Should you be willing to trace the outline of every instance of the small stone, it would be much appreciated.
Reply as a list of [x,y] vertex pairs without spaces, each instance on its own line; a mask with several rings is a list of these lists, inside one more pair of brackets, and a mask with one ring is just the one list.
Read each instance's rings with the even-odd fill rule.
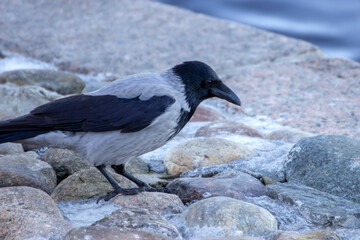
[[148,164],[143,160],[139,157],[133,159],[126,163],[125,168],[126,171],[133,174],[134,173],[149,173],[150,170]]
[[164,162],[166,169],[169,174],[173,174],[185,172],[189,170],[201,167],[224,163],[243,158],[254,153],[249,148],[238,143],[233,142],[225,139],[217,138],[196,138],[181,143],[170,149],[165,156]]
[[[277,230],[277,222],[274,216],[272,215],[266,210],[258,206],[238,200],[226,197],[212,197],[195,203],[189,206],[183,213],[186,225],[189,229],[187,231],[187,238],[191,238],[195,235],[203,238],[208,237],[236,237],[245,235],[260,236]],[[208,231],[209,227],[212,231]]]
[[256,197],[261,196],[266,194],[266,189],[264,185],[257,179],[247,174],[241,172],[231,171],[225,171],[221,173],[209,178],[182,178],[176,179],[171,182],[167,185],[167,188],[173,188],[178,191],[178,195],[183,202],[190,202],[196,200],[213,196],[225,196],[240,200],[244,199],[246,195],[247,196],[252,197]]
[[83,156],[73,151],[67,149],[53,148],[49,148],[42,157],[42,160],[50,164],[56,172],[57,178],[58,183],[70,175],[76,172],[81,170],[90,168],[89,164]]
[[1,50],[0,53],[0,59],[6,58],[5,57],[5,56],[2,52]]
[[48,90],[56,92],[63,95],[73,94],[77,93],[81,93],[85,86],[84,81],[76,75],[69,72],[49,70],[33,69],[28,69],[24,70],[16,70],[4,72],[0,74],[0,84],[8,83],[12,83],[20,86],[29,85],[34,85],[42,87]]
[[30,151],[30,152],[12,154],[4,155],[0,155],[0,187],[21,186],[27,186],[41,189],[50,194],[54,189],[56,185],[56,173],[49,164],[40,160],[38,154]]
[[24,151],[22,145],[17,143],[11,143],[10,142],[6,143],[0,144],[0,154],[6,154],[23,153]]
[[164,235],[172,238],[181,239],[181,236],[177,229],[166,220],[160,215],[158,213],[150,211],[146,209],[126,208],[114,211],[111,215],[105,218],[94,223],[93,226],[100,226],[113,227],[133,229],[142,230]]
[[152,173],[134,173],[133,175],[142,181],[155,188],[168,186],[167,185],[171,179],[169,180],[170,175],[162,173],[156,173],[150,172]]
[[286,179],[288,181],[298,182],[316,189],[359,203],[360,203],[360,141],[343,136],[333,135],[322,135],[303,139],[293,146],[288,155],[288,161],[285,167]]
[[274,131],[270,133],[266,136],[267,139],[274,140],[279,140],[281,141],[295,143],[304,138],[311,137],[315,136],[314,135],[314,134],[307,132],[306,132],[292,128],[284,127],[284,128],[277,130]]
[[252,137],[258,137],[262,138],[262,135],[256,130],[242,123],[233,121],[224,121],[220,122],[217,122],[211,123],[198,129],[195,135],[195,137],[215,137],[221,135],[244,135]]
[[311,231],[306,233],[292,232],[282,232],[277,234],[276,233],[272,240],[341,240],[341,238],[334,232],[330,230],[318,230],[314,231]]
[[226,237],[210,238],[206,238],[196,239],[199,240],[265,240],[264,238],[258,237],[244,236],[241,236],[237,237]]
[[261,182],[265,185],[268,185],[273,184],[278,182],[274,179],[270,177],[264,176],[262,178],[261,176],[261,180],[260,178]]
[[203,104],[198,106],[193,116],[190,121],[198,122],[209,121],[217,121],[224,120],[226,119],[224,115],[220,112],[214,108]]
[[[51,195],[52,198],[56,201],[80,200],[85,199],[92,198],[96,198],[104,195],[114,190],[110,184],[102,174],[96,168],[92,167],[91,168],[79,171],[71,175],[58,184]],[[115,179],[121,187],[126,188],[131,188],[138,187],[134,183],[122,176],[111,171],[111,170],[107,172],[109,172]]]
[[67,232],[72,228],[71,224],[59,217],[41,212],[38,212],[29,210],[13,208],[2,208],[0,211],[0,237],[5,237],[5,239],[42,239],[63,240]]
[[50,196],[44,192],[38,189],[33,188],[24,186],[18,187],[8,187],[0,188],[0,208],[14,208],[30,210],[38,212],[42,212],[57,217],[62,218],[62,215],[56,204]]
[[287,182],[289,183],[273,184],[267,186],[268,196],[275,199],[292,204],[296,207],[301,215],[308,221],[318,225],[351,228],[360,228],[360,205],[344,199],[300,184]]
[[117,204],[125,208],[142,208],[161,213],[179,213],[183,211],[184,206],[180,199],[177,195],[157,192],[143,192],[136,195],[119,195],[114,198],[113,203]]
[[64,240],[82,240],[86,239],[99,240],[115,240],[113,239],[120,240],[169,240],[173,239],[163,235],[157,234],[150,232],[131,229],[123,229],[115,227],[93,226],[83,227],[74,228],[70,231],[69,231]]

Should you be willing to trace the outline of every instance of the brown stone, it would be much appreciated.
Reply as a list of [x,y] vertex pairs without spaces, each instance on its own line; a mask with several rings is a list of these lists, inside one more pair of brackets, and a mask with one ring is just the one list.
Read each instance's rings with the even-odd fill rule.
[[115,227],[93,226],[83,227],[73,228],[66,236],[64,240],[82,240],[86,239],[97,240],[152,240],[168,240],[173,239],[166,236],[150,232],[131,229],[123,229]]
[[314,231],[311,231],[306,233],[292,232],[282,232],[275,235],[273,239],[276,240],[341,240],[341,238],[334,232],[330,230],[318,230]]
[[252,137],[259,137],[261,138],[262,136],[258,131],[242,123],[233,121],[224,121],[220,122],[217,122],[211,123],[198,129],[195,135],[195,137],[215,137],[221,135],[244,135]]
[[153,211],[163,213],[179,213],[183,211],[184,206],[180,199],[177,195],[157,192],[144,192],[136,195],[119,195],[114,198],[113,203],[117,204],[125,208],[144,208]]
[[24,186],[25,187],[19,186],[21,187],[10,187],[0,188],[0,208],[14,208],[30,210],[49,214],[59,218],[63,218],[62,217],[61,213],[56,204],[50,196],[44,192],[38,189],[33,188]]
[[178,191],[178,195],[183,202],[190,202],[196,200],[213,196],[225,196],[241,200],[245,198],[245,196],[256,197],[261,196],[266,194],[266,190],[264,185],[257,179],[247,174],[239,172],[231,171],[226,171],[212,177],[208,178],[179,178],[174,180],[167,185],[168,188],[173,188]]
[[225,116],[220,112],[214,108],[202,104],[198,106],[193,116],[190,121],[198,122],[205,121],[216,121],[225,120]]
[[0,239],[44,239],[63,240],[67,232],[72,228],[71,224],[59,217],[41,212],[38,212],[29,210],[13,208],[2,208],[0,211]]

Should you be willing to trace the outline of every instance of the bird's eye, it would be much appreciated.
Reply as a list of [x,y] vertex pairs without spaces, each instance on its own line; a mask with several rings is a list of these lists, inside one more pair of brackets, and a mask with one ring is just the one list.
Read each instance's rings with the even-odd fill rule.
[[207,86],[211,85],[213,82],[213,80],[207,80],[206,83]]

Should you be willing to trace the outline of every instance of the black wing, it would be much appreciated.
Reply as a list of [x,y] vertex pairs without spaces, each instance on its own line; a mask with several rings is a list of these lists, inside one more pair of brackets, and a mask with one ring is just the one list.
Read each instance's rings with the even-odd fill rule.
[[[139,97],[129,99],[125,98],[121,98],[111,95],[96,96],[84,95],[76,95],[57,100],[43,105],[36,108],[27,115],[0,123],[0,142],[9,141],[14,141],[35,136],[39,134],[55,130],[82,132],[86,131],[95,132],[119,130],[125,133],[134,132],[138,131],[150,125],[154,119],[161,115],[171,105],[175,102],[175,99],[169,96],[156,96],[144,101],[140,100]],[[18,135],[16,140],[12,140],[11,136],[13,133]]]

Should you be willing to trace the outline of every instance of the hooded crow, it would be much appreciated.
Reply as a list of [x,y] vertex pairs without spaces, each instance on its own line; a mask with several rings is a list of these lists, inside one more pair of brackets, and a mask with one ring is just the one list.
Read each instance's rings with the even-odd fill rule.
[[[188,61],[160,73],[137,74],[111,83],[98,90],[89,93],[65,97],[37,107],[28,114],[12,119],[0,122],[0,143],[11,142],[18,142],[72,149],[82,154],[90,164],[98,168],[115,190],[99,199],[107,201],[118,194],[135,194],[141,191],[170,191],[165,188],[161,189],[154,189],[124,170],[125,163],[130,160],[161,147],[174,137],[186,124],[190,119],[198,106],[203,100],[213,97],[218,97],[237,105],[241,104],[236,94],[225,85],[211,67],[201,61]],[[109,164],[114,170],[137,184],[139,188],[122,189],[105,169]]]

